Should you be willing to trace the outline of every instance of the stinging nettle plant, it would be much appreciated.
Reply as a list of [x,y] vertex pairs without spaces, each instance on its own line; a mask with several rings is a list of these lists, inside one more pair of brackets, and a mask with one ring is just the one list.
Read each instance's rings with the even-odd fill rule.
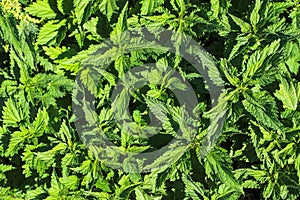
[[[299,108],[300,88],[299,84],[300,48],[300,0],[273,1],[259,0],[232,1],[156,0],[120,1],[112,0],[30,0],[1,1],[0,10],[0,65],[0,105],[0,199],[152,199],[299,199],[300,190],[300,112]],[[83,82],[95,97],[96,118],[110,141],[128,151],[153,151],[169,143],[182,122],[186,125],[188,120],[180,118],[184,112],[180,107],[174,94],[164,86],[184,87],[178,79],[173,82],[159,82],[160,71],[153,71],[150,78],[153,82],[133,92],[129,101],[131,118],[133,122],[127,131],[115,126],[111,110],[112,105],[119,109],[118,104],[112,104],[112,93],[122,76],[132,69],[152,62],[162,68],[168,66],[179,72],[180,76],[193,87],[199,103],[194,111],[196,118],[193,122],[195,137],[185,153],[175,159],[176,163],[145,173],[129,173],[109,167],[95,156],[96,149],[87,149],[75,126],[76,118],[72,108],[73,89],[76,77],[80,74]],[[110,54],[114,60],[102,74],[96,85],[90,68],[82,72],[88,59],[96,66],[102,64],[104,57],[94,56],[108,38],[116,44],[125,44],[126,31],[144,27],[152,30],[167,29],[175,33],[171,38],[175,45],[173,54],[160,46],[139,50],[132,48],[129,53],[117,51]],[[225,89],[216,105],[212,108],[209,91],[205,79],[178,52],[187,39],[187,34],[211,54],[225,85]],[[210,118],[216,118],[225,110],[226,116],[220,137],[212,138],[216,143],[205,156],[200,156],[210,123]],[[147,128],[150,118],[149,105],[156,106],[156,115],[160,114],[164,130],[158,134],[153,128],[147,131],[157,134],[150,138],[139,135],[139,129]],[[129,162],[122,167],[129,169],[133,167]],[[165,115],[164,110],[170,114]],[[135,80],[133,75],[130,80]]]

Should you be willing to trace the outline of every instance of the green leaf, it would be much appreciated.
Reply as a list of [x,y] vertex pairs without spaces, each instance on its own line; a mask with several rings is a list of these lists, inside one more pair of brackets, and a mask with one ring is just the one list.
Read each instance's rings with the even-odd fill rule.
[[298,101],[300,97],[300,82],[296,85],[295,86],[293,82],[289,82],[285,79],[283,77],[279,86],[281,88],[274,93],[274,94],[278,99],[282,101],[284,107],[291,110],[296,110],[297,108]]
[[71,12],[73,8],[73,0],[57,0],[57,7],[60,12],[65,15],[66,14],[71,14]]
[[4,180],[5,182],[6,178],[5,172],[7,172],[15,168],[16,167],[14,167],[10,165],[0,164],[0,180],[3,181]]
[[243,81],[246,82],[250,80],[255,77],[258,78],[263,74],[266,73],[266,69],[268,66],[269,64],[265,62],[269,60],[277,53],[278,53],[280,45],[280,39],[274,41],[269,45],[264,48],[264,49],[256,51],[252,54],[251,55],[247,63],[246,69],[244,73],[243,74]]
[[226,59],[221,59],[220,66],[221,69],[227,79],[231,85],[236,86],[238,85],[239,81],[239,80],[236,75],[236,69],[232,66],[230,64]]
[[241,186],[238,182],[234,176],[232,172],[232,168],[229,164],[233,162],[228,160],[230,159],[226,153],[219,150],[220,151],[212,151],[207,154],[206,161],[206,168],[210,168],[213,171],[214,175],[218,177],[223,183],[241,193],[243,191]]
[[54,5],[50,5],[50,1],[42,0],[37,0],[37,2],[35,2],[28,6],[25,10],[31,15],[44,19],[51,19],[55,18],[57,14],[56,14],[54,10],[50,7]]
[[40,195],[45,194],[46,192],[42,186],[39,186],[41,187],[37,187],[36,189],[31,190],[27,190],[26,195],[26,199],[31,200],[37,199]]
[[12,156],[18,152],[20,148],[24,147],[23,146],[24,141],[25,142],[27,138],[26,133],[27,135],[27,132],[23,130],[24,131],[15,131],[15,132],[11,134],[11,138],[10,139],[8,148],[5,153],[8,156]]
[[71,190],[75,190],[77,189],[79,184],[79,180],[77,176],[73,175],[67,177],[63,177],[58,180],[67,188]]
[[112,15],[118,11],[119,9],[119,7],[117,5],[117,0],[101,0],[101,2],[99,6],[100,11],[107,16],[108,20],[111,20]]
[[150,15],[160,6],[165,2],[162,0],[144,0],[140,3],[142,4],[141,11],[141,15]]
[[245,98],[242,102],[245,108],[257,121],[266,126],[275,130],[280,130],[283,134],[283,127],[282,123],[278,120],[278,115],[277,117],[278,111],[276,105],[276,103],[272,97],[268,94],[265,92],[256,92],[252,93],[249,91],[244,93]]
[[51,196],[56,197],[56,198],[60,196],[61,191],[63,188],[63,187],[59,181],[57,175],[55,171],[53,171],[51,178],[51,186],[48,190],[48,192]]
[[263,197],[266,199],[270,198],[274,190],[275,185],[276,183],[272,181],[269,181],[266,187],[264,188],[263,193]]
[[90,92],[94,95],[96,95],[97,91],[97,85],[95,75],[97,74],[91,70],[93,69],[88,68],[80,72],[80,78],[85,87],[87,87]]
[[149,90],[147,93],[147,96],[151,98],[157,99],[161,97],[162,93],[162,91],[157,89],[151,89],[153,90]]
[[43,133],[46,129],[48,125],[49,119],[49,117],[46,109],[45,108],[43,109],[39,109],[36,117],[33,123],[33,127],[36,134],[37,133],[39,135]]
[[19,125],[19,123],[27,119],[28,118],[29,110],[29,106],[27,102],[16,102],[16,101],[12,99],[8,99],[5,103],[5,107],[3,109],[3,113],[2,111],[3,116],[3,120],[4,124],[9,125],[7,126],[18,127]]
[[230,16],[236,24],[240,27],[242,32],[245,33],[250,32],[251,30],[251,25],[240,18],[237,17],[233,15],[229,14]]
[[66,24],[66,20],[59,21],[57,20],[53,20],[49,21],[40,29],[37,40],[36,44],[40,45],[44,45],[46,44],[48,45],[59,44],[61,41],[65,36],[65,33],[60,29],[64,29],[64,27]]
[[254,8],[251,13],[250,17],[250,21],[253,28],[254,26],[256,29],[256,26],[258,23],[260,19],[259,11],[261,7],[262,3],[260,0],[255,0],[255,4]]
[[151,197],[148,195],[147,194],[141,187],[139,187],[135,188],[135,190],[136,200],[151,200]]
[[200,195],[202,196],[204,200],[209,200],[209,198],[206,194],[204,187],[201,183],[193,181],[189,176],[183,175],[182,179],[185,185],[185,193],[186,197],[189,197],[196,200],[201,200]]
[[128,57],[123,56],[119,56],[121,57],[116,58],[115,63],[115,68],[118,72],[118,76],[121,77],[123,76],[125,71],[130,67],[129,62],[129,61]]
[[105,192],[111,192],[110,186],[109,182],[105,180],[100,179],[96,182],[95,186]]
[[128,6],[128,2],[127,2],[124,7],[118,18],[118,20],[115,26],[115,27],[111,33],[110,37],[112,41],[116,43],[117,44],[121,44],[123,40],[123,43],[126,36],[126,34],[124,33],[127,29],[127,16]]
[[79,25],[83,24],[87,21],[91,14],[91,11],[92,1],[86,0],[74,0],[73,3],[73,4],[75,7],[75,15]]
[[296,52],[299,52],[300,50],[300,41],[288,41],[285,45],[285,50],[284,48],[285,53],[285,57],[284,61],[288,67],[289,71],[294,74],[298,74],[300,65],[299,60],[300,62],[300,55]]

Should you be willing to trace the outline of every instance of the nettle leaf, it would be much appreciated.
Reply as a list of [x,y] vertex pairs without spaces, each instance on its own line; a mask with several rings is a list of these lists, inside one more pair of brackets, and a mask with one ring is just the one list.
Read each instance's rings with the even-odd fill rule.
[[130,67],[129,60],[130,59],[126,56],[122,56],[118,57],[115,61],[115,68],[118,72],[118,76],[121,77],[123,76],[125,71]]
[[20,122],[23,122],[27,120],[28,118],[29,110],[29,106],[27,102],[23,102],[19,101],[17,102],[13,99],[9,99],[5,102],[5,106],[3,109],[3,113],[2,111],[3,117],[3,121],[6,125],[14,127],[18,127]]
[[69,48],[68,50],[65,46],[61,47],[55,47],[49,46],[51,47],[45,46],[42,47],[45,52],[45,54],[49,56],[51,58],[49,59],[56,60],[58,57],[59,59],[59,56],[63,54],[68,53]]
[[231,85],[236,86],[238,85],[239,81],[239,79],[237,77],[237,69],[235,68],[231,65],[230,64],[226,59],[221,59],[220,63],[220,67],[225,76]]
[[284,107],[291,110],[295,110],[297,109],[297,105],[300,97],[300,83],[299,81],[297,85],[293,85],[295,84],[291,81],[289,82],[285,79],[283,77],[279,86],[281,88],[274,93],[274,94],[278,99],[282,101]]
[[270,198],[272,195],[274,191],[276,184],[276,182],[269,181],[263,191],[263,197],[266,199]]
[[183,175],[182,179],[185,185],[185,196],[191,198],[195,200],[199,200],[201,199],[200,196],[203,197],[204,200],[209,200],[209,196],[207,196],[206,192],[203,185],[201,183],[193,181],[189,176]]
[[[243,168],[235,170],[235,177],[238,179],[243,181],[242,186],[246,188],[256,188],[267,180],[267,178],[268,172],[263,170],[259,170],[247,168]],[[252,185],[248,185],[249,183],[250,180],[253,184]],[[254,180],[249,178],[254,178]]]
[[76,190],[78,188],[79,182],[79,178],[77,176],[73,175],[67,177],[63,177],[59,179],[60,183],[61,183],[67,188],[71,190]]
[[12,165],[0,164],[0,179],[1,181],[5,181],[7,178],[5,174],[5,172],[7,172],[14,169],[16,167],[10,166]]
[[280,130],[283,134],[283,125],[279,120],[277,114],[278,114],[278,110],[276,106],[276,103],[273,97],[272,97],[266,92],[252,92],[248,90],[248,91],[244,93],[245,98],[242,102],[246,110],[260,123],[266,126],[275,130]]
[[245,71],[243,74],[243,80],[246,84],[249,80],[256,78],[260,78],[265,73],[267,73],[267,69],[271,66],[266,62],[271,59],[277,53],[278,53],[280,45],[280,41],[279,39],[266,46],[264,49],[256,51],[251,55],[247,63]]
[[99,29],[101,29],[97,26],[99,26],[99,23],[101,19],[98,18],[100,17],[93,17],[83,25],[83,27],[84,29],[91,33],[92,34],[86,37],[90,39],[90,40],[94,40],[99,41],[101,37],[99,34]]
[[226,152],[219,150],[213,150],[207,154],[207,156],[205,160],[205,167],[208,175],[214,180],[215,180],[214,176],[217,176],[223,183],[231,188],[235,189],[237,193],[238,192],[242,193],[242,187],[234,176],[231,165],[229,165],[233,163],[232,162]]
[[93,1],[87,0],[75,0],[73,1],[75,8],[75,15],[79,25],[84,24],[87,20],[91,14],[91,9]]
[[43,109],[39,109],[36,117],[33,123],[34,131],[38,133],[43,132],[47,127],[49,120],[49,118],[47,110],[45,108]]
[[97,87],[96,78],[95,79],[96,72],[92,70],[94,69],[88,68],[80,72],[80,78],[82,82],[93,95],[96,95],[97,91]]
[[[51,178],[51,186],[48,190],[48,193],[52,196],[58,198],[56,197],[60,197],[63,189],[63,185],[59,182],[59,180],[55,171],[53,171]],[[45,198],[48,199],[54,199],[52,198]]]
[[260,0],[255,0],[255,5],[252,11],[250,16],[250,20],[252,27],[256,28],[256,26],[258,23],[260,19],[260,17],[259,13],[262,3]]
[[[224,28],[227,32],[230,27],[227,14],[229,9],[231,5],[230,1],[226,1],[210,0],[211,8],[212,13],[213,11],[212,18],[213,19],[217,19],[222,27],[223,28]],[[221,34],[222,30],[220,33]]]
[[300,50],[300,41],[288,41],[285,45],[285,50],[284,48],[285,53],[285,57],[284,61],[288,67],[289,71],[294,74],[298,74],[300,66],[300,55],[296,52],[299,52]]
[[32,200],[36,199],[41,195],[46,193],[45,189],[41,186],[39,187],[38,187],[32,190],[27,190],[26,194],[26,198],[30,200]]
[[59,140],[60,139],[65,143],[69,145],[70,146],[71,146],[73,141],[74,141],[74,137],[72,133],[72,129],[68,126],[65,120],[64,120],[61,125],[58,133],[55,134],[58,136]]
[[57,7],[60,12],[65,15],[66,14],[71,14],[71,12],[73,8],[73,0],[57,0]]
[[293,4],[294,8],[289,14],[289,15],[292,20],[292,26],[295,30],[299,30],[300,26],[300,19],[299,21],[300,14],[299,7],[297,7],[299,3],[299,1],[291,1]]
[[10,95],[10,96],[16,92],[18,87],[17,81],[9,80],[4,80],[1,84],[0,90],[0,94],[3,98],[4,97],[8,95]]
[[[208,1],[174,0],[169,1],[157,0],[124,1],[110,0],[39,0],[33,1],[2,0],[0,7],[0,106],[1,110],[0,131],[0,199],[44,199],[48,200],[69,199],[135,199],[142,200],[183,199],[226,200],[246,198],[283,199],[297,200],[300,193],[299,121],[300,115],[298,104],[300,92],[299,77],[300,58],[299,31],[299,0],[275,1],[249,0],[245,1],[213,0]],[[183,134],[178,137],[192,142],[188,145],[182,145],[180,140],[172,140],[167,152],[144,162],[146,174],[129,173],[103,165],[108,164],[128,170],[137,170],[140,166],[132,163],[128,158],[122,165],[114,150],[119,148],[127,152],[155,153],[168,138],[177,137],[179,128]],[[186,84],[177,78],[169,76],[165,66],[174,68],[193,86],[199,102],[194,111],[198,121],[193,120],[186,112],[184,107],[176,107],[173,90],[187,91]],[[72,102],[81,107],[88,127],[98,121],[100,125],[84,134],[88,138],[79,138],[73,123],[78,119],[71,107]],[[179,54],[185,48],[187,54],[196,55],[205,74],[195,73],[195,69]],[[121,146],[111,149],[94,145],[102,138],[96,137],[99,127],[112,142]],[[227,87],[217,102],[210,97],[210,83]],[[95,111],[91,112],[92,101],[82,105],[80,100],[88,100],[87,96],[80,95],[86,87],[95,97]],[[157,65],[157,70],[144,71],[137,74],[127,72],[137,66],[148,66],[149,62]],[[171,53],[167,47],[157,44],[165,40],[171,38],[177,53]],[[213,57],[190,43],[187,33],[206,48]],[[148,79],[147,86],[134,90],[133,83]],[[115,93],[115,99],[111,96],[118,80],[125,90]],[[148,28],[149,32],[137,31],[133,35],[126,32],[137,27]],[[82,87],[75,88],[74,95],[70,95],[75,79],[82,82]],[[131,123],[117,124],[114,118],[133,119]],[[111,160],[97,160],[99,152],[111,156]],[[161,27],[174,31],[173,35],[162,35]],[[152,119],[151,115],[155,116],[158,127],[147,124]],[[201,154],[199,158],[190,155],[190,148]],[[149,37],[138,39],[137,34],[153,37],[153,41],[148,41]],[[84,141],[91,142],[88,149]],[[207,74],[210,80],[202,80]],[[109,36],[110,40],[102,41]]]
[[142,4],[141,11],[141,15],[150,15],[160,6],[165,2],[162,0],[144,0],[140,3]]
[[95,186],[105,192],[111,192],[110,186],[111,187],[108,181],[101,179],[100,179],[96,182]]
[[73,81],[64,76],[60,75],[48,75],[48,77],[50,81],[47,86],[48,92],[49,95],[56,98],[60,98],[65,96],[67,91],[71,91],[73,86]]
[[37,157],[39,159],[43,161],[49,166],[52,166],[50,165],[54,164],[55,158],[56,155],[60,153],[65,151],[67,147],[68,146],[64,143],[60,143],[62,142],[59,143],[51,149],[47,151],[35,153],[35,154]]
[[211,197],[211,199],[238,199],[241,195],[241,193],[237,192],[233,189],[227,185],[225,184],[223,184],[219,186],[218,190],[215,190],[215,192]]
[[11,134],[9,142],[8,148],[5,153],[6,156],[12,156],[17,153],[23,147],[23,143],[27,140],[28,136],[28,131],[25,129],[21,130],[23,131],[16,131]]
[[127,2],[121,12],[118,18],[118,20],[113,30],[110,35],[110,39],[116,44],[122,44],[122,43],[127,35],[125,31],[127,30],[127,16],[128,6],[128,2]]
[[120,9],[119,8],[117,4],[117,0],[101,0],[101,2],[99,6],[100,11],[107,16],[108,20],[110,21],[113,14]]
[[25,10],[31,15],[38,17],[42,19],[51,19],[55,18],[57,14],[51,7],[55,6],[54,4],[50,5],[52,4],[50,3],[54,1],[37,0],[37,2],[35,2],[28,6]]
[[65,34],[66,29],[65,31],[66,20],[65,19],[60,21],[58,20],[53,20],[49,21],[40,29],[37,40],[36,44],[41,45],[43,45],[48,44],[46,45],[60,44],[60,42],[64,39],[66,32]]
[[236,43],[237,42],[233,47],[229,55],[228,61],[229,60],[231,60],[235,58],[241,54],[242,53],[243,53],[244,46],[248,43],[249,38],[246,36],[242,35],[238,35],[236,39]]
[[136,198],[138,200],[149,200],[153,199],[140,187],[136,187],[138,188],[135,188],[135,192]]
[[240,27],[242,32],[245,33],[250,32],[251,30],[251,25],[243,20],[243,19],[237,17],[233,15],[229,14],[233,21]]
[[68,71],[72,72],[73,74],[77,74],[82,67],[88,57],[89,56],[93,53],[95,53],[95,51],[99,49],[99,46],[97,45],[90,45],[88,49],[79,52],[75,55],[68,59],[61,62],[59,67]]

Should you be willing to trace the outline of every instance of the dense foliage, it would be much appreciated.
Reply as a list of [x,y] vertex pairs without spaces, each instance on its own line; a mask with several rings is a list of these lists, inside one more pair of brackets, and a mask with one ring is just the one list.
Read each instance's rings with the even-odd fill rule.
[[[0,92],[0,199],[136,199],[140,200],[167,199],[294,199],[300,198],[300,109],[298,105],[300,98],[300,0],[294,0],[169,0],[137,0],[133,1],[111,0],[2,0],[0,10],[0,49],[1,53]],[[179,47],[185,40],[184,34],[190,35],[213,56],[225,84],[225,90],[216,107],[212,111],[208,90],[202,77],[190,68],[187,62],[174,53],[163,52],[159,47],[147,51],[119,52],[98,85],[94,85],[87,71],[81,74],[83,81],[97,100],[98,119],[112,141],[128,151],[143,150],[150,148],[159,148],[169,142],[179,122],[170,119],[164,124],[166,131],[148,140],[126,134],[111,123],[110,96],[117,80],[129,69],[149,62],[174,67],[193,87],[200,103],[195,110],[198,117],[195,139],[184,154],[171,166],[146,173],[128,173],[108,167],[86,147],[78,134],[74,124],[76,118],[72,109],[72,97],[74,82],[83,65],[108,37],[117,44],[123,42],[120,33],[137,27],[165,28],[176,32],[175,42]],[[130,104],[133,118],[138,128],[147,127],[148,119],[147,104],[164,104],[173,116],[182,112],[171,92],[152,83],[138,91]],[[204,158],[199,155],[212,116],[225,108],[227,113],[222,133],[213,149]]]

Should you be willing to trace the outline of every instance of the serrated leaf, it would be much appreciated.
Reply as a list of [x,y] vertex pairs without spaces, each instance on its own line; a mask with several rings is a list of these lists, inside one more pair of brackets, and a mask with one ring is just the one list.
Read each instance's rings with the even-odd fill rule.
[[111,192],[110,186],[109,182],[105,180],[100,179],[96,182],[95,186],[105,192]]
[[95,71],[93,74],[93,71],[89,68],[86,69],[80,72],[80,78],[85,87],[87,87],[88,90],[94,95],[96,95],[97,91],[97,84],[95,82]]
[[244,92],[245,98],[246,99],[242,101],[243,104],[245,109],[258,121],[262,124],[266,126],[275,130],[280,130],[283,134],[283,127],[282,123],[278,120],[276,104],[273,98],[269,95],[268,95],[264,92],[257,93],[257,92],[252,94],[249,92]]
[[34,131],[39,134],[43,133],[43,131],[47,128],[49,120],[49,117],[46,109],[45,108],[43,109],[39,109],[36,117],[33,123]]
[[12,134],[11,133],[11,137],[9,143],[8,148],[5,153],[7,156],[11,156],[17,153],[20,148],[22,147],[23,143],[26,139],[26,132],[18,131],[17,131]]
[[251,25],[243,20],[233,15],[229,14],[230,16],[233,20],[241,29],[241,30],[243,33],[248,32],[251,30]]
[[36,0],[38,1],[33,3],[25,9],[26,11],[27,12],[32,15],[43,19],[51,19],[55,18],[57,14],[56,14],[54,10],[52,10],[51,6],[54,6],[49,4],[50,2],[51,1],[40,0]]
[[60,12],[65,15],[66,14],[70,14],[72,10],[73,6],[73,0],[57,0],[57,7]]
[[71,190],[76,190],[78,187],[79,182],[79,178],[77,176],[73,175],[65,177],[63,177],[58,180],[67,188]]
[[87,20],[91,14],[91,4],[92,2],[88,0],[73,0],[73,4],[75,7],[75,15],[79,25],[84,24]]
[[263,197],[266,199],[268,199],[272,194],[276,183],[271,181],[270,180],[265,188],[264,187],[263,193]]
[[116,43],[117,44],[121,44],[123,40],[124,43],[124,40],[127,35],[125,31],[127,30],[127,17],[128,5],[128,1],[123,8],[118,18],[118,20],[115,26],[115,27],[111,33],[110,37],[112,41]]
[[119,10],[119,7],[117,5],[117,1],[115,0],[102,0],[99,6],[100,11],[107,16],[108,20],[110,20],[112,16],[115,12]]
[[200,200],[200,195],[202,196],[204,200],[208,200],[209,199],[206,195],[204,187],[201,183],[191,180],[191,178],[185,175],[183,175],[182,179],[185,185],[185,193],[186,197],[189,197],[196,200]]
[[29,108],[29,106],[27,102],[24,102],[22,105],[22,102],[16,102],[16,101],[12,99],[8,99],[5,103],[5,107],[3,109],[3,113],[2,111],[3,117],[3,122],[8,125],[11,126],[15,127],[19,126],[19,123],[24,120],[28,118]]
[[55,171],[54,170],[51,176],[51,186],[48,190],[48,192],[51,196],[56,197],[56,198],[60,196],[60,193],[63,188],[63,187],[59,181],[57,175]]
[[207,166],[209,165],[214,174],[220,179],[223,183],[232,188],[234,188],[238,191],[242,193],[242,189],[240,184],[238,182],[234,176],[232,172],[232,167],[228,165],[228,159],[229,159],[225,152],[217,151],[213,151],[209,152],[206,158],[208,163],[207,163],[206,167]]
[[251,55],[247,63],[246,69],[244,73],[243,74],[243,81],[246,82],[253,78],[254,76],[257,78],[259,78],[262,74],[267,73],[263,70],[266,69],[268,67],[266,61],[270,60],[276,53],[278,53],[280,45],[280,39],[273,41],[271,44],[265,47],[264,48],[264,49],[256,51]]
[[252,11],[250,16],[250,20],[252,27],[255,27],[256,29],[256,26],[258,23],[260,19],[259,11],[261,7],[262,2],[259,0],[255,0],[255,5]]
[[147,194],[142,188],[139,187],[135,188],[135,190],[136,200],[151,200],[151,196],[150,198],[148,194],[147,196]]
[[60,31],[60,29],[64,27],[66,24],[66,20],[59,21],[57,20],[52,20],[50,21],[49,21],[40,29],[37,40],[36,44],[43,45],[48,44],[48,45],[60,43],[60,42],[64,36],[63,32]]
[[297,108],[298,101],[300,96],[300,87],[299,89],[300,83],[297,83],[299,84],[295,86],[293,82],[288,83],[286,79],[282,78],[280,85],[279,84],[280,89],[275,92],[274,94],[278,99],[282,101],[284,107],[291,110],[296,110]]
[[141,10],[141,14],[144,15],[151,15],[155,10],[156,9],[165,2],[162,0],[144,0],[140,3],[142,4]]
[[47,193],[46,192],[42,186],[41,186],[39,187],[38,187],[32,190],[27,190],[26,195],[26,199],[31,200],[37,199],[39,196],[40,195],[45,194],[43,193]]

